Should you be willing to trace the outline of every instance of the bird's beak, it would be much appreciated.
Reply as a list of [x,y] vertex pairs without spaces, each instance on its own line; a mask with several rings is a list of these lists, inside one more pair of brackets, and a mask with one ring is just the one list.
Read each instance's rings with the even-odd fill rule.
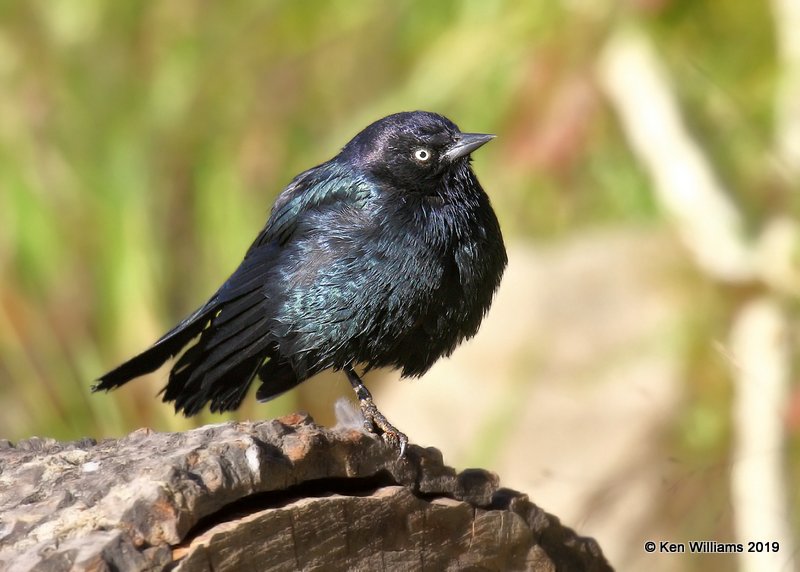
[[443,154],[448,160],[453,161],[469,154],[483,145],[496,136],[491,134],[471,133],[462,133],[456,136],[456,142]]

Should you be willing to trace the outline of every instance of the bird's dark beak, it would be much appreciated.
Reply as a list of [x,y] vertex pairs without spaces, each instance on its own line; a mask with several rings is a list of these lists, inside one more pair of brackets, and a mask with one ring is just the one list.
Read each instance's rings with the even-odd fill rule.
[[480,147],[496,136],[491,134],[471,133],[462,133],[456,136],[456,142],[443,154],[446,158],[452,161],[470,154],[472,152]]

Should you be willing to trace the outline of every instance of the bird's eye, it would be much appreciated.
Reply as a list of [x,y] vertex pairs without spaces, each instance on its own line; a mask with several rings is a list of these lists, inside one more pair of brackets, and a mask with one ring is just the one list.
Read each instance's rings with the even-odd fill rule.
[[414,158],[421,162],[425,162],[429,160],[431,156],[431,152],[425,148],[419,148],[414,151]]

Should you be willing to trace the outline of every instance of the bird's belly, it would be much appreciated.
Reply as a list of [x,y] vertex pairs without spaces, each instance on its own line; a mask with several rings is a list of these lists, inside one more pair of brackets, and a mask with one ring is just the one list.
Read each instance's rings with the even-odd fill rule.
[[421,375],[439,358],[450,354],[463,339],[473,336],[491,299],[496,284],[489,279],[477,284],[464,274],[463,252],[474,258],[491,258],[491,253],[482,252],[480,243],[465,237],[442,248],[427,243],[418,233],[375,232],[370,235],[341,236],[319,235],[300,244],[289,254],[293,262],[282,266],[291,270],[279,277],[281,293],[275,313],[275,339],[281,354],[288,357],[297,373],[302,377],[330,368],[341,368],[353,362],[362,363],[369,367],[392,367],[402,369],[404,375]]
[[464,338],[474,335],[489,299],[478,305],[466,303],[467,294],[455,256],[461,245],[455,244],[444,253],[410,236],[397,247],[388,249],[366,260],[363,272],[364,280],[358,280],[354,285],[353,321],[360,331],[348,342],[348,349],[342,355],[356,355],[356,360],[370,367],[389,367],[402,369],[404,375],[413,376],[424,374],[440,357],[449,355]]

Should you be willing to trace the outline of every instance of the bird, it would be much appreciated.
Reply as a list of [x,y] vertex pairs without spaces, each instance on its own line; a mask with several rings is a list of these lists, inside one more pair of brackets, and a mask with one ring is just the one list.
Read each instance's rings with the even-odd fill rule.
[[449,356],[461,342],[475,335],[495,296],[508,260],[497,216],[471,165],[471,154],[495,135],[463,132],[445,116],[427,111],[406,111],[382,117],[359,132],[331,159],[296,176],[277,197],[267,221],[235,270],[212,297],[148,348],[97,379],[92,391],[110,390],[157,369],[177,355],[162,393],[164,402],[172,402],[177,413],[193,416],[208,406],[212,413],[238,409],[257,376],[260,382],[255,398],[264,403],[324,370],[343,371],[357,396],[366,430],[378,435],[403,458],[409,439],[380,412],[356,368],[364,373],[377,368],[399,369],[403,377],[420,377],[441,357]]

